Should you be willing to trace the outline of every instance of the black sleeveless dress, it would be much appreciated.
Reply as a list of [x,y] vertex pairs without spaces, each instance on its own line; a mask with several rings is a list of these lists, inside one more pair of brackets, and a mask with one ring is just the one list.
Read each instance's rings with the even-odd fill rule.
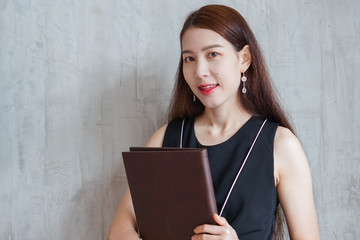
[[[274,181],[274,165],[273,154],[274,138],[278,123],[267,121],[239,177],[226,205],[222,216],[226,218],[229,223],[236,231],[240,240],[246,240],[250,239],[255,240],[272,239],[274,229],[275,217],[278,199]],[[234,179],[263,121],[255,117],[251,117],[231,138],[224,142],[213,146],[204,146],[199,143],[195,135],[194,128],[194,119],[186,119],[184,124],[183,137],[183,147],[197,148],[207,148],[209,160],[218,210],[220,211]],[[179,147],[182,123],[182,119],[175,119],[168,124],[165,134],[163,143],[163,147]]]

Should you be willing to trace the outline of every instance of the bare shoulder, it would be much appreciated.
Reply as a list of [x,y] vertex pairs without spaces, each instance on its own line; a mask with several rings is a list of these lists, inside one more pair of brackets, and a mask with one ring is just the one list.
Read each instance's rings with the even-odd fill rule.
[[167,126],[167,124],[165,124],[156,131],[152,136],[146,145],[148,147],[161,147],[163,142],[164,137]]
[[292,151],[297,151],[301,150],[302,152],[302,147],[300,142],[296,136],[287,128],[279,126],[276,132],[275,137],[274,149],[278,152],[284,154],[290,154],[295,153]]
[[288,129],[283,127],[278,127],[275,135],[274,148],[274,161],[275,173],[277,178],[283,178],[286,176],[290,176],[295,173],[298,173],[304,171],[306,172],[309,171],[309,168],[306,156],[304,152],[301,144],[297,137]]
[[277,130],[275,135],[274,146],[274,153],[278,160],[285,160],[289,161],[297,159],[299,157],[305,157],[304,152],[301,144],[297,137],[288,129],[280,126]]

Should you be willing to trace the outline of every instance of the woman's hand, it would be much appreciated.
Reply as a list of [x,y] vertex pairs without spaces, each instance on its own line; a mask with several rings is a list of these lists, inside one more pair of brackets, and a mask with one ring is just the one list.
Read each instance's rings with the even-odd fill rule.
[[195,228],[194,231],[195,235],[190,239],[194,240],[239,240],[235,231],[230,225],[225,218],[218,216],[220,215],[214,214],[214,221],[220,225],[213,225],[207,224],[201,225]]

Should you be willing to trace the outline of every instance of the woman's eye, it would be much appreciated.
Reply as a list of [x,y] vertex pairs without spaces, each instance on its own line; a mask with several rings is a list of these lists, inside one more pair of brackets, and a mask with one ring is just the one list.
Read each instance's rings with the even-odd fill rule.
[[194,61],[194,58],[192,57],[188,57],[184,58],[185,63],[186,62],[189,62]]
[[209,52],[209,57],[215,57],[219,55],[217,52],[211,52],[210,54]]

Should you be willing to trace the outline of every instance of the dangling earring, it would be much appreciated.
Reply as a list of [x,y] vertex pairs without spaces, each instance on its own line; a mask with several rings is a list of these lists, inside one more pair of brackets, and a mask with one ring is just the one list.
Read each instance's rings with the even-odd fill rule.
[[246,87],[245,84],[246,86],[247,76],[246,78],[245,73],[243,73],[243,77],[242,75],[241,80],[243,83],[242,93],[245,94],[247,91]]
[[193,102],[197,101],[196,100],[196,97],[194,93],[193,95]]

